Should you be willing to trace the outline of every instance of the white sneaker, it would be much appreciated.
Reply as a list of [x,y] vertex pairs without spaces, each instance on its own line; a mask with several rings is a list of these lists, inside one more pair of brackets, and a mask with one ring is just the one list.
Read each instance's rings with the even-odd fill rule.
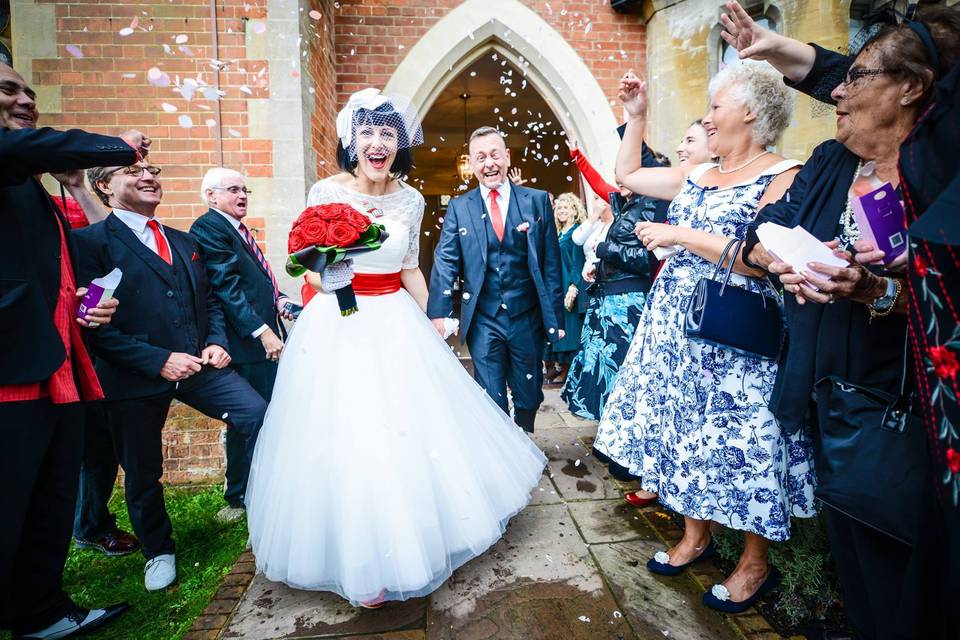
[[227,506],[223,508],[217,513],[216,518],[220,523],[231,523],[236,521],[243,517],[246,513],[245,508]]
[[175,554],[162,554],[151,559],[146,563],[144,581],[146,590],[151,592],[164,589],[172,584],[176,579],[177,574],[176,569]]

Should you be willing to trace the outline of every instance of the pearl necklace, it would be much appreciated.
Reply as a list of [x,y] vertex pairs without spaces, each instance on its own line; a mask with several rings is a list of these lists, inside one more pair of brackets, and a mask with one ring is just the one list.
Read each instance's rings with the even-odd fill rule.
[[739,166],[733,169],[726,170],[722,168],[722,159],[719,163],[717,169],[720,174],[727,174],[735,172],[740,170],[751,164],[753,162],[763,156],[770,153],[770,151],[764,151],[754,156]]
[[[842,230],[841,244],[845,244],[844,248],[852,246],[860,237],[861,233],[853,211],[852,198],[848,195],[844,211],[840,219]],[[864,162],[860,159],[854,174],[853,182],[855,183],[860,174]]]

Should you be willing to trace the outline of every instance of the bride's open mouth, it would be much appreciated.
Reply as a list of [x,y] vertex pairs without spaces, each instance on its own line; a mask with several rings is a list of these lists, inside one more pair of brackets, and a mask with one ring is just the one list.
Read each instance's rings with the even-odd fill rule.
[[366,156],[367,160],[373,169],[380,170],[386,167],[387,156],[383,154],[367,154]]

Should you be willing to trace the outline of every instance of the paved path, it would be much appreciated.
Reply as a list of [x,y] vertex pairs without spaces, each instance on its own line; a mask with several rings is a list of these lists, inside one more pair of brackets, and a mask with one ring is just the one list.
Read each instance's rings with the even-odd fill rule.
[[674,639],[735,640],[743,637],[724,618],[701,605],[702,587],[689,575],[671,579],[656,578],[643,567],[647,559],[665,546],[646,518],[659,515],[653,510],[642,513],[621,501],[622,489],[588,453],[596,424],[579,420],[566,411],[555,392],[548,392],[534,438],[550,459],[548,470],[535,493],[530,506],[512,521],[504,537],[484,555],[461,567],[448,582],[427,598],[386,605],[378,610],[357,610],[333,594],[297,591],[256,575],[229,621],[223,637],[264,640],[278,638],[351,638],[355,640],[575,640],[602,639],[621,640]]

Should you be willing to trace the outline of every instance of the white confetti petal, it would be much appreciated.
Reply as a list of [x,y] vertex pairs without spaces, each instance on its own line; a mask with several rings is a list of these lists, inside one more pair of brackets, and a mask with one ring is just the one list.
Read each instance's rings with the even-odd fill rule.
[[185,44],[188,40],[188,36],[184,34],[180,34],[175,37],[175,40],[174,40],[176,44]]
[[590,622],[590,618],[584,615],[582,615],[578,617],[578,620],[585,623],[589,623]]
[[161,107],[165,112],[170,113],[176,112],[178,110],[176,106],[169,103],[163,102],[162,104],[161,102]]
[[221,419],[224,420],[225,420],[228,418],[229,414],[226,412],[222,415]]
[[234,129],[230,128],[229,130],[228,128],[228,134],[233,137],[242,137],[242,134],[238,131]]
[[179,125],[184,128],[189,129],[193,127],[193,122],[191,118],[185,114],[181,114],[178,119]]
[[313,19],[315,20],[319,20],[322,18],[322,14],[319,11],[315,10],[311,10],[308,15]]
[[126,37],[133,34],[134,33],[134,29],[129,27],[125,27],[125,28],[120,29],[119,34],[122,37]]
[[267,26],[264,22],[260,21],[251,21],[251,27],[254,33],[259,34],[263,34],[267,30]]
[[245,85],[241,85],[239,88],[240,91],[249,95],[252,95],[252,91],[249,86]]

